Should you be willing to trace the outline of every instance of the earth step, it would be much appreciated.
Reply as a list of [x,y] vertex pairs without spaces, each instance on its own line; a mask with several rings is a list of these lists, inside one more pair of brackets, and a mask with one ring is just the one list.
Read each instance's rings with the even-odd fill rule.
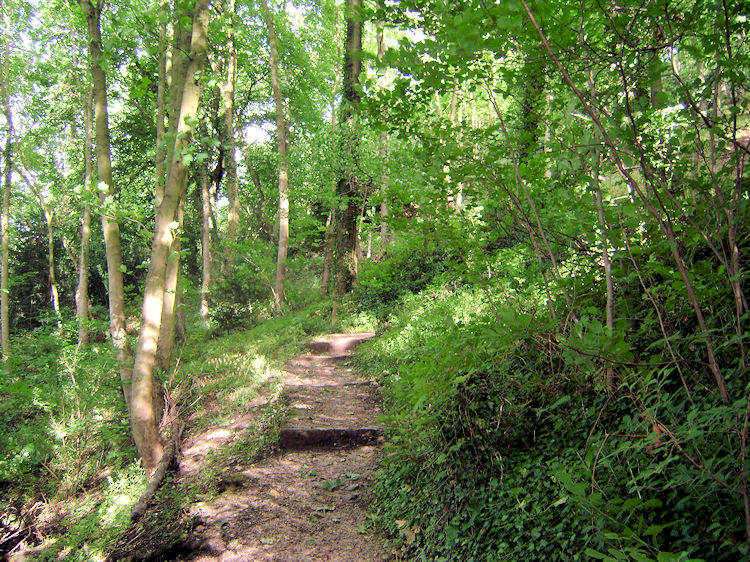
[[323,338],[309,342],[305,345],[313,352],[318,353],[327,353],[336,355],[345,353],[354,349],[357,345],[374,337],[374,332],[364,332],[362,333],[338,334],[331,334]]
[[347,447],[374,444],[378,442],[383,433],[382,428],[378,427],[367,427],[365,428],[285,428],[281,430],[279,445],[282,449],[304,449],[322,447],[330,448],[335,447]]
[[334,366],[342,362],[350,360],[352,356],[347,353],[342,354],[330,355],[307,355],[298,357],[289,361],[288,364],[293,367],[298,366],[310,367],[313,366]]

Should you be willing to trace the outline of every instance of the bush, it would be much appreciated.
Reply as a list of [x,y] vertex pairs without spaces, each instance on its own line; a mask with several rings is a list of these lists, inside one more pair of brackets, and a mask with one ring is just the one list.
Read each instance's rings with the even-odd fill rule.
[[624,361],[618,368],[620,386],[615,394],[606,394],[598,382],[602,363],[572,348],[593,351],[602,347],[592,319],[578,319],[583,332],[561,337],[553,320],[539,314],[529,295],[537,294],[533,282],[526,283],[526,295],[474,290],[466,287],[434,297],[434,288],[402,301],[403,310],[391,316],[389,329],[378,339],[361,347],[357,361],[361,369],[382,378],[389,439],[377,478],[376,518],[392,538],[393,546],[404,558],[420,560],[500,559],[609,560],[738,560],[747,556],[741,495],[734,492],[743,470],[740,439],[748,396],[740,377],[731,383],[730,394],[739,397],[733,404],[720,404],[709,391],[692,390],[692,403],[686,398],[672,365],[652,358],[652,365]]
[[389,247],[387,258],[380,262],[366,262],[362,265],[353,299],[356,307],[362,311],[371,311],[381,318],[387,316],[393,304],[404,295],[418,293],[427,287],[437,277],[448,270],[451,255],[447,250],[430,241],[418,241],[395,244]]

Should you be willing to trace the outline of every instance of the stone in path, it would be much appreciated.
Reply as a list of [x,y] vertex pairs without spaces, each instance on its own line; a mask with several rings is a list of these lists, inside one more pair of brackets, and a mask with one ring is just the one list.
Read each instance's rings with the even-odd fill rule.
[[373,561],[390,559],[380,540],[364,533],[367,494],[380,449],[381,430],[376,421],[379,408],[374,385],[357,377],[346,365],[351,350],[360,342],[373,337],[372,333],[359,334],[334,334],[308,344],[311,352],[288,361],[284,375],[284,391],[294,412],[281,432],[280,452],[248,467],[232,467],[231,486],[210,502],[194,506],[194,515],[198,521],[193,534],[196,550],[186,558],[198,561]]

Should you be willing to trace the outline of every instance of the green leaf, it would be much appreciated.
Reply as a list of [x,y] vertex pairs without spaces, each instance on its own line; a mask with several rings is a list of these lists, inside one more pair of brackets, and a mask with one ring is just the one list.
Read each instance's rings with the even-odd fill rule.
[[607,555],[595,550],[591,548],[587,548],[583,553],[592,558],[602,560],[608,560],[610,557]]

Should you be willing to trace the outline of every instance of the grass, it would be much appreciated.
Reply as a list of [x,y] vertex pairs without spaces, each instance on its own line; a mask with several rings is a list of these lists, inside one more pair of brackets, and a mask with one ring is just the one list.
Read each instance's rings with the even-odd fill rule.
[[94,343],[85,351],[76,350],[74,322],[65,327],[62,338],[53,324],[37,331],[19,335],[13,343],[13,361],[0,366],[0,448],[8,452],[0,460],[0,555],[4,554],[3,540],[20,527],[28,527],[32,532],[25,546],[36,559],[98,560],[117,552],[125,553],[149,541],[177,544],[188,529],[182,515],[192,501],[205,500],[218,493],[215,475],[226,465],[237,463],[249,464],[262,457],[274,444],[288,409],[281,396],[281,370],[286,360],[302,352],[306,339],[334,331],[369,331],[375,328],[375,318],[355,311],[349,301],[339,304],[334,325],[332,302],[316,300],[320,292],[309,277],[291,288],[289,308],[282,317],[270,317],[247,330],[204,329],[198,320],[196,303],[185,303],[189,313],[188,339],[176,350],[175,367],[170,374],[156,373],[178,408],[180,418],[186,422],[183,439],[211,428],[227,426],[262,402],[239,438],[230,441],[207,456],[201,477],[185,483],[169,477],[156,496],[151,509],[139,524],[131,527],[128,515],[147,482],[130,439],[127,413],[122,399],[112,347],[105,341]]

